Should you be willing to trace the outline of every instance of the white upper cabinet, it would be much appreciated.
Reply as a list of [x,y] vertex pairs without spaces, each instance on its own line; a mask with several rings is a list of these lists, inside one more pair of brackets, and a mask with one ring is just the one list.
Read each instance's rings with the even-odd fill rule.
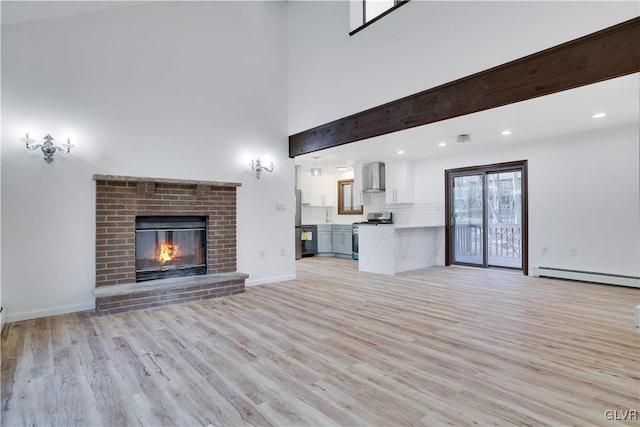
[[297,174],[297,189],[301,190],[301,204],[310,204],[310,178],[309,171],[301,168],[296,168]]
[[398,162],[386,163],[386,184],[385,199],[386,203],[414,203],[414,161],[396,161]]
[[354,165],[354,180],[352,189],[353,193],[353,200],[356,207],[363,204],[362,195],[363,186],[362,179],[362,172],[363,168],[362,165]]
[[311,206],[337,206],[337,183],[335,175],[323,173],[321,176],[310,176],[309,169],[298,168],[297,173],[297,188],[302,191],[302,203]]
[[354,165],[354,174],[353,195],[355,207],[357,208],[361,205],[370,205],[370,195],[364,192],[364,184],[365,180],[364,178],[367,173],[367,167],[362,165]]
[[337,183],[335,175],[328,174],[324,174],[321,176],[310,176],[310,191],[309,189],[310,199],[309,204],[312,206],[337,206]]

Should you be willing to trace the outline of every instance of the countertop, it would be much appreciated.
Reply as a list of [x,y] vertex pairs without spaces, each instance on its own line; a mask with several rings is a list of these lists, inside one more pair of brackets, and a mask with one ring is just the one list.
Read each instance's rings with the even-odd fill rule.
[[316,223],[314,224],[304,224],[301,226],[343,226],[347,226],[351,227],[353,223]]
[[433,228],[444,227],[444,224],[433,224],[429,225],[425,224],[360,224],[361,226],[390,227],[397,229],[401,229],[424,228]]
[[431,224],[429,225],[425,224],[421,224],[411,225],[413,224],[407,225],[394,225],[396,229],[418,228],[426,228],[443,227],[446,225],[442,224]]
[[[392,227],[396,229],[426,228],[433,228],[444,227],[444,224],[377,224],[357,223],[362,226],[370,227],[368,226],[383,227]],[[301,226],[346,226],[351,227],[353,223],[319,223],[315,224],[304,224]]]

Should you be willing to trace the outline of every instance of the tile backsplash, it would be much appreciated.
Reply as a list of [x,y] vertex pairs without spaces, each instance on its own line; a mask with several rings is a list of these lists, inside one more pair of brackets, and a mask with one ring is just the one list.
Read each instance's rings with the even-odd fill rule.
[[[351,224],[355,222],[361,222],[366,220],[366,215],[337,215],[337,207],[328,207],[302,206],[302,224],[322,224],[326,223],[345,224]],[[366,213],[366,206],[365,211]]]
[[419,203],[387,204],[385,201],[385,193],[371,193],[371,203],[365,207],[365,213],[372,212],[388,211],[393,213],[393,223],[400,225],[444,225],[444,203],[437,202],[427,203]]
[[393,213],[393,220],[395,224],[402,225],[444,225],[444,203],[437,202],[425,203],[387,204],[385,201],[385,193],[369,193],[370,203],[364,206],[365,215],[337,215],[337,207],[327,207],[303,206],[302,211],[302,224],[321,224],[326,223],[349,224],[366,220],[366,214],[370,212],[375,212],[388,211]]

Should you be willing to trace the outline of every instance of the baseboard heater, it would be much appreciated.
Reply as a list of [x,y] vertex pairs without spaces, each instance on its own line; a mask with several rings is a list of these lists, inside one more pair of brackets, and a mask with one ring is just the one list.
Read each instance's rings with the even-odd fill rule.
[[546,267],[540,267],[534,268],[533,275],[536,277],[544,277],[564,279],[587,282],[640,288],[640,277],[596,272],[592,272]]

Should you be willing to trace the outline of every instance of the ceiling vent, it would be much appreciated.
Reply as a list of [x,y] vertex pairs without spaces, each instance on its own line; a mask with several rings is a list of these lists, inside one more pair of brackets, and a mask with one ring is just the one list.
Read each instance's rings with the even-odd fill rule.
[[470,141],[471,139],[470,135],[468,134],[461,134],[457,136],[457,138],[456,142],[459,143],[466,143]]

